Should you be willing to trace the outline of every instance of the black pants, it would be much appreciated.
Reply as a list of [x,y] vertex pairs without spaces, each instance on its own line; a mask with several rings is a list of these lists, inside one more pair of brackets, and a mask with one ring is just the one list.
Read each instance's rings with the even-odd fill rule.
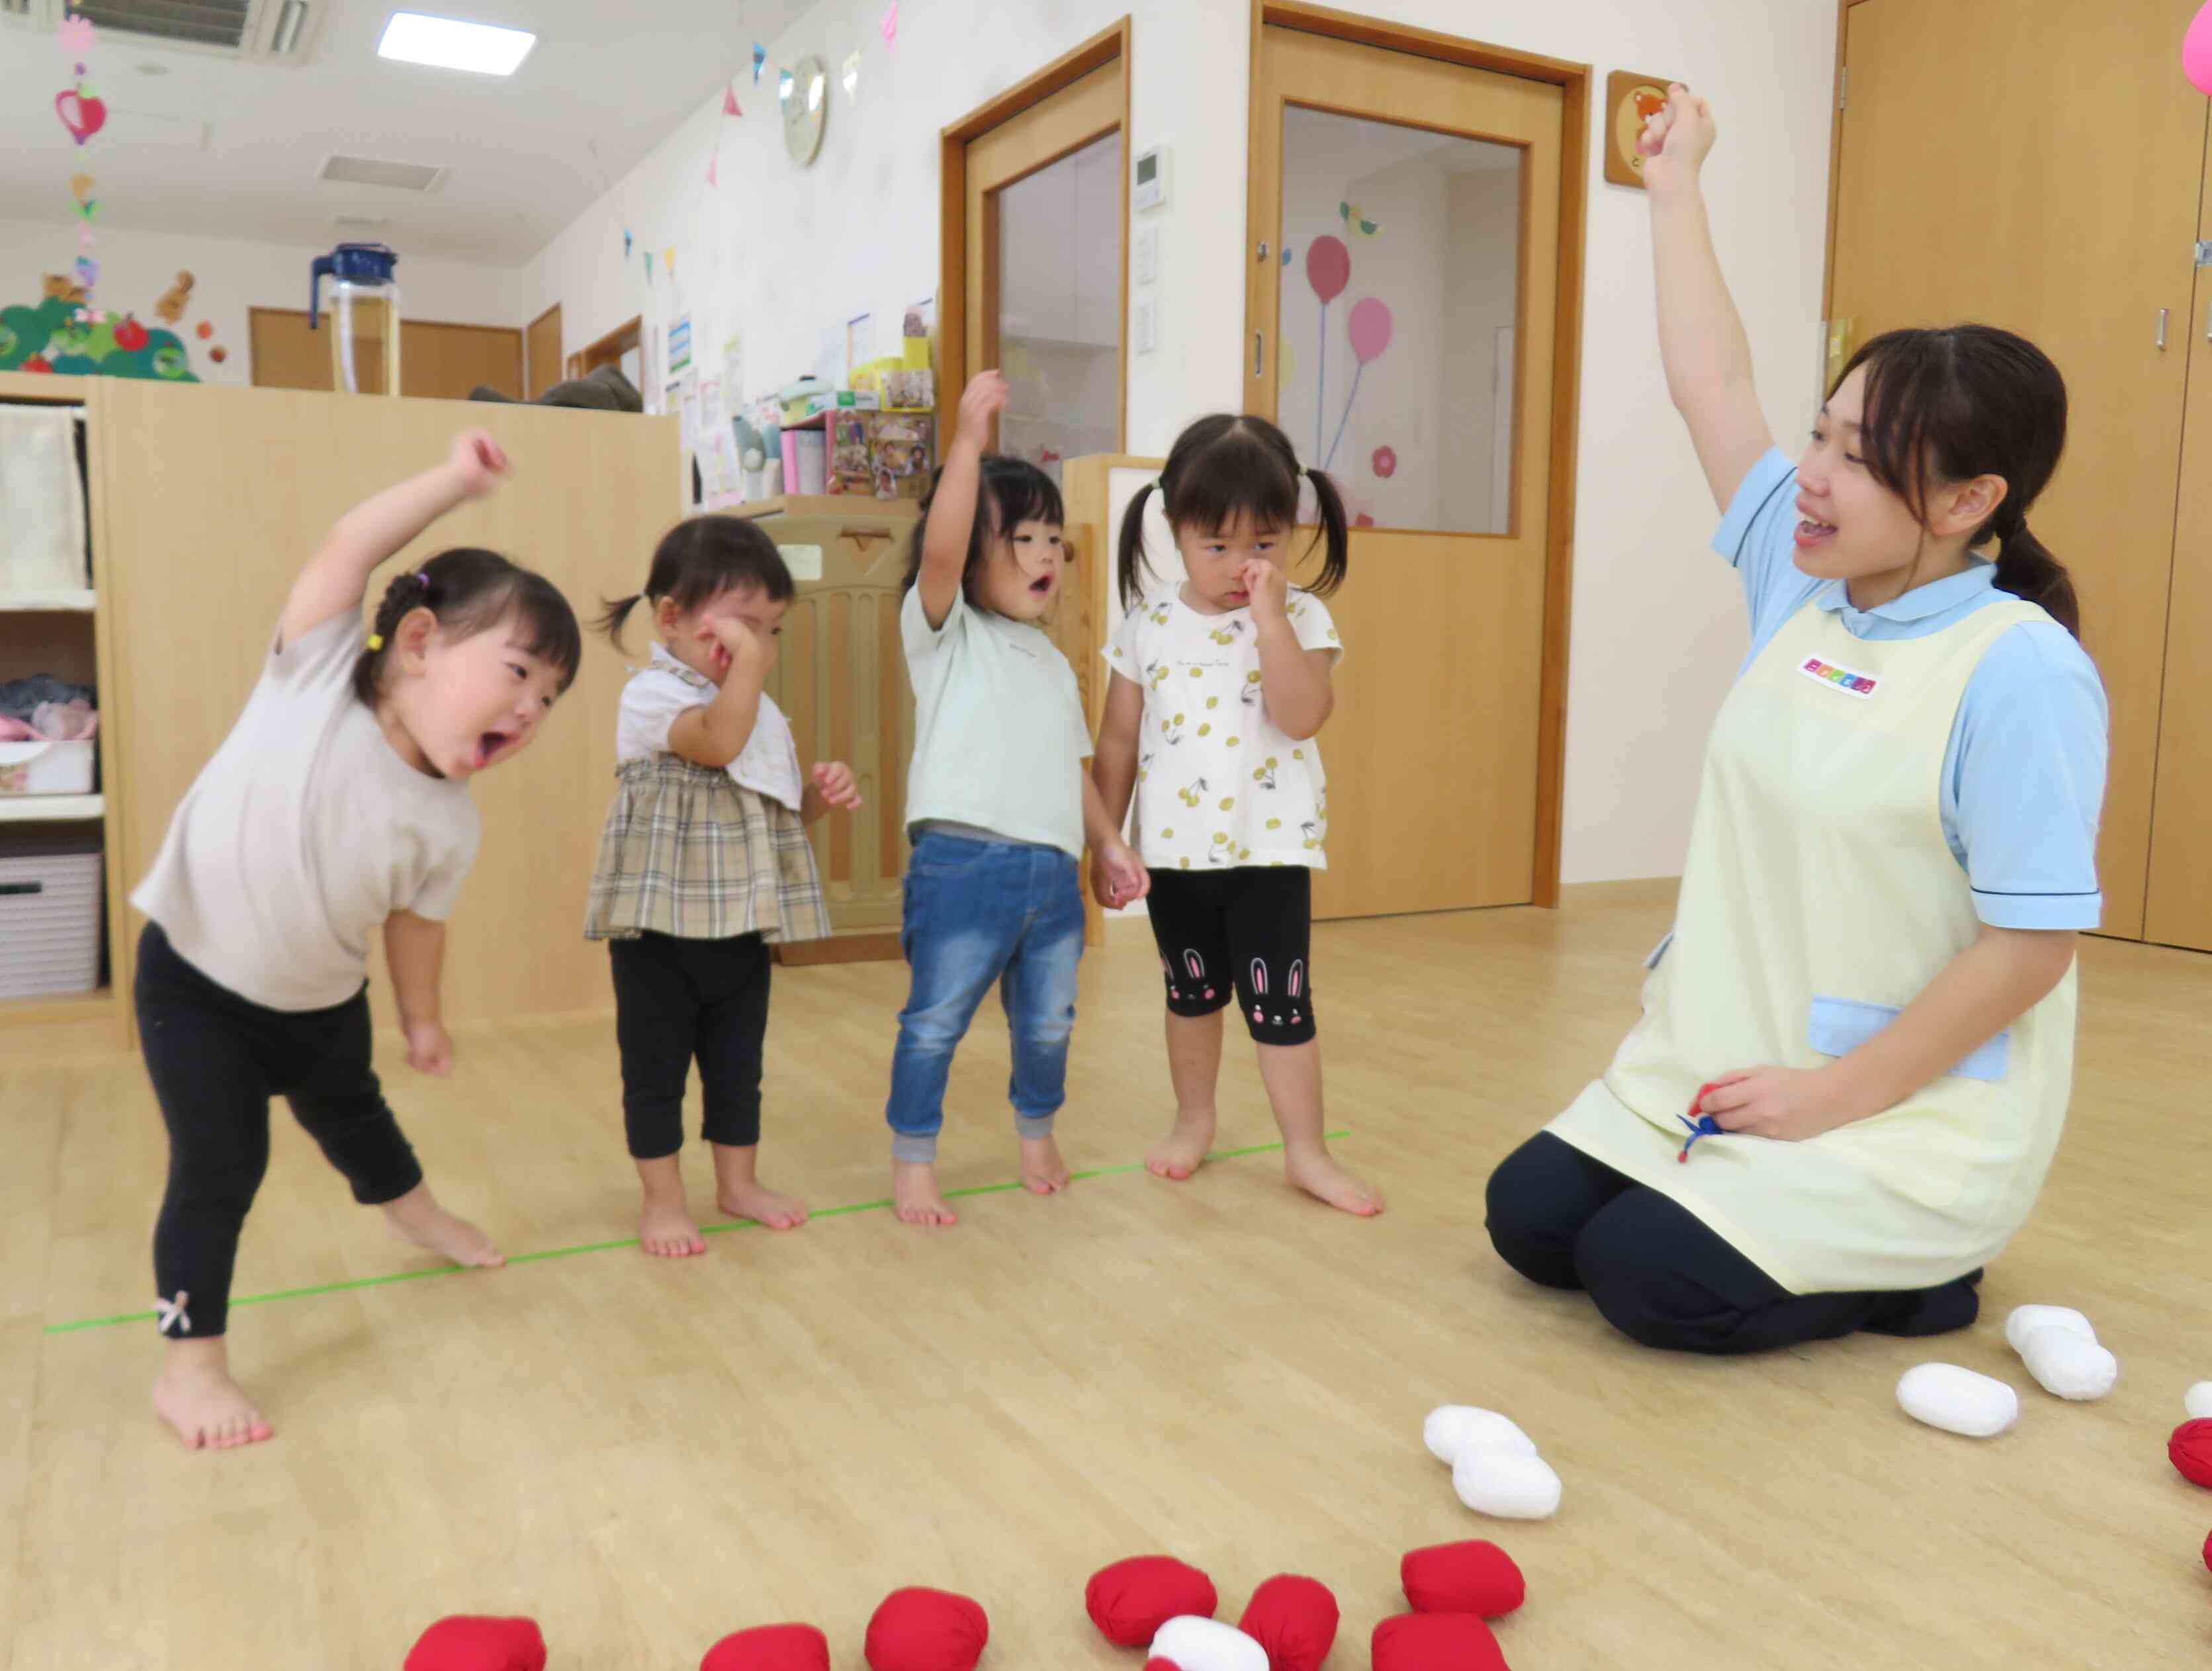
[[1587,1291],[1607,1321],[1646,1346],[1718,1355],[1760,1352],[1867,1331],[1903,1336],[1932,1335],[1968,1327],[1978,1316],[1979,1272],[1929,1290],[1792,1295],[1670,1197],[1641,1186],[1548,1133],[1539,1133],[1504,1161],[1488,1180],[1486,1225],[1498,1255],[1522,1276],[1549,1288]]
[[154,1244],[156,1287],[165,1304],[161,1330],[174,1339],[223,1335],[236,1251],[244,1221],[267,1169],[270,1150],[269,1099],[281,1094],[363,1205],[381,1205],[406,1194],[422,1182],[422,1168],[384,1098],[371,1064],[372,1024],[366,991],[333,1009],[281,1012],[258,1005],[208,979],[175,951],[158,924],[149,923],[140,939],[134,998],[144,1059],[170,1139],[168,1176]]
[[1237,1000],[1249,1033],[1258,1043],[1295,1047],[1316,1036],[1310,969],[1311,872],[1302,866],[1236,867],[1207,872],[1152,869],[1146,908],[1165,970],[1168,1008],[1175,1015],[1194,1018],[1212,1014]]
[[692,1060],[699,1064],[704,1109],[703,1136],[709,1143],[749,1148],[759,1141],[764,1036],[768,1019],[772,961],[769,947],[757,933],[718,939],[689,939],[648,933],[610,942],[629,1149],[635,1160],[657,1159],[678,1153],[683,1144],[682,1105]]

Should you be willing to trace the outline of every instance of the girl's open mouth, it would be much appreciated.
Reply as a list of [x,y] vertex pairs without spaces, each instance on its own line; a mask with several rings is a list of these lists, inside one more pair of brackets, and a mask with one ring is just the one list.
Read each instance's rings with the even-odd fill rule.
[[1799,521],[1795,534],[1795,543],[1800,550],[1813,550],[1832,538],[1838,531],[1834,526],[1808,518]]
[[492,729],[481,733],[477,742],[471,762],[471,769],[482,769],[513,740],[511,734]]
[[1042,597],[1049,594],[1054,586],[1054,577],[1045,574],[1031,581],[1029,589],[1032,594]]

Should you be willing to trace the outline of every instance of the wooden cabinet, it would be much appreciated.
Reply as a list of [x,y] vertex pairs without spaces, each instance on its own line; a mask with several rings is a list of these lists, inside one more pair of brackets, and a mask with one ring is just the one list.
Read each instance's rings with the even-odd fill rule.
[[[2019,331],[2051,354],[2069,386],[2069,435],[2064,462],[2031,520],[2037,534],[2075,574],[2087,647],[2100,665],[2112,702],[2112,754],[2100,856],[2106,934],[2212,949],[2212,878],[2199,834],[2212,813],[2212,286],[2196,265],[2197,240],[2212,235],[2205,100],[2181,77],[2178,53],[2197,0],[2118,0],[2090,8],[2069,0],[1849,0],[1844,19],[1846,95],[1839,119],[1830,302],[1832,370],[1857,343],[1894,326],[1975,320]],[[2021,90],[2052,85],[2053,66],[2063,66],[2063,96],[2040,100],[2024,120]]]

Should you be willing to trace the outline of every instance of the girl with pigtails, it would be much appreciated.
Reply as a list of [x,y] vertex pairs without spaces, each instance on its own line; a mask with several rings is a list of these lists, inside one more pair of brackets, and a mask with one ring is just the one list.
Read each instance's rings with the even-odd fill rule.
[[[1176,441],[1157,485],[1186,576],[1174,584],[1151,574],[1142,542],[1146,487],[1126,513],[1119,555],[1119,590],[1127,614],[1105,654],[1113,675],[1093,768],[1108,815],[1119,823],[1135,799],[1134,842],[1150,876],[1149,913],[1167,978],[1167,1047],[1178,1110],[1172,1130],[1146,1157],[1155,1176],[1187,1180],[1213,1142],[1224,1012],[1234,1001],[1257,1048],[1260,1070],[1284,1139],[1288,1181],[1330,1206],[1364,1217],[1382,1210],[1380,1194],[1338,1164],[1325,1145],[1322,1076],[1312,987],[1310,872],[1326,866],[1327,781],[1316,738],[1334,706],[1331,675],[1342,647],[1325,603],[1346,575],[1349,535],[1341,498],[1327,474],[1301,467],[1291,442],[1273,424],[1250,416],[1212,415],[1192,423]],[[1296,537],[1301,486],[1311,482],[1322,527],[1302,548]],[[1291,585],[1290,568],[1319,545],[1322,563],[1310,587]],[[1103,870],[1093,887],[1109,908],[1129,902]]]

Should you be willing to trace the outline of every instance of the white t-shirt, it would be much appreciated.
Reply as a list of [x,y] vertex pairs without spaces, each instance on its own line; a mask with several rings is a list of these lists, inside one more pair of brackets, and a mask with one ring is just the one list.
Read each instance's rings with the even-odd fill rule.
[[[1104,654],[1110,668],[1145,690],[1133,825],[1140,855],[1149,868],[1190,870],[1246,866],[1297,866],[1326,869],[1327,782],[1316,740],[1292,741],[1267,716],[1256,633],[1249,608],[1219,615],[1201,614],[1170,590],[1146,600],[1126,617]],[[1342,653],[1333,617],[1319,599],[1293,587],[1285,607],[1301,647]]]
[[[712,703],[719,691],[713,682],[684,665],[662,645],[656,644],[649,666],[635,672],[624,687],[617,714],[617,765],[667,751],[670,730],[681,714]],[[764,691],[760,698],[754,726],[745,746],[725,769],[738,784],[781,804],[795,813],[803,813],[804,781],[793,732],[781,709]]]
[[931,630],[916,586],[910,591],[902,610],[902,637],[917,703],[915,748],[908,793],[907,825],[943,821],[988,831],[1014,841],[1053,847],[1079,860],[1085,845],[1081,763],[1093,750],[1075,673],[1041,628],[976,609],[958,595],[940,629]]
[[161,850],[131,902],[161,927],[179,954],[213,981],[265,1007],[291,1012],[327,1008],[349,1000],[364,983],[370,936],[398,910],[439,921],[448,916],[479,847],[480,820],[465,784],[420,773],[398,755],[350,683],[365,635],[358,615],[347,611],[272,652],[239,720],[179,803]]

